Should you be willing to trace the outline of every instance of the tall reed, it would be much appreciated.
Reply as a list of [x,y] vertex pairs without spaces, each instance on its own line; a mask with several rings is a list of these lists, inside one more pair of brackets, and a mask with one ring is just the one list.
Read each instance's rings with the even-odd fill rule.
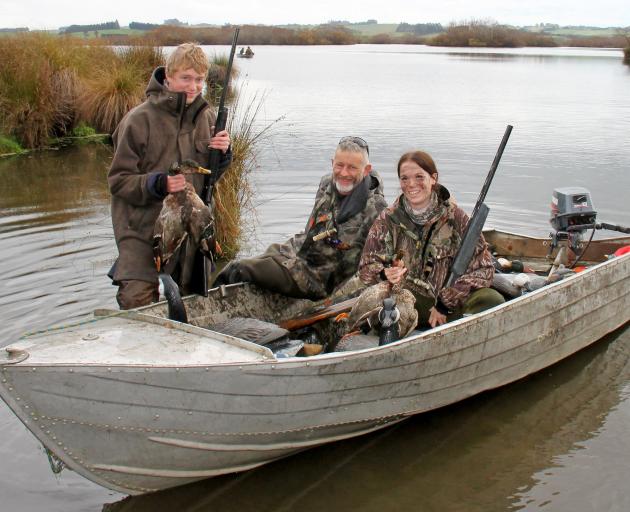
[[222,248],[222,258],[233,259],[239,251],[243,240],[251,234],[254,228],[255,212],[252,200],[254,192],[250,183],[250,177],[257,165],[257,157],[262,146],[272,136],[274,127],[282,119],[277,119],[265,125],[260,125],[258,117],[264,104],[265,95],[256,95],[245,101],[242,88],[231,107],[231,115],[228,122],[228,130],[230,134],[233,157],[231,165],[215,187],[214,196],[214,212],[217,223],[217,239]]

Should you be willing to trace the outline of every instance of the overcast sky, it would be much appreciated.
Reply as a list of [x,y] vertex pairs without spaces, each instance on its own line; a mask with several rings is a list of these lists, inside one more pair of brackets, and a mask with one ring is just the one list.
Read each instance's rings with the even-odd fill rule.
[[316,24],[334,20],[347,20],[353,22],[375,19],[380,23],[416,23],[439,22],[443,24],[469,19],[492,19],[500,23],[519,25],[529,25],[542,22],[564,25],[630,26],[630,0],[417,0],[239,0],[235,1],[207,0],[104,0],[0,0],[0,27],[28,27],[32,29],[52,29],[73,24],[96,24],[117,19],[122,27],[132,21],[161,23],[166,19],[176,18],[183,22],[219,24],[285,24],[289,23]]

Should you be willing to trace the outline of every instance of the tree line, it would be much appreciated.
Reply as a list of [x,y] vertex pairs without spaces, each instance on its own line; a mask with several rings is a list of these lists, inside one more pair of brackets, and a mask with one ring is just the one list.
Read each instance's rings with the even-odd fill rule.
[[60,30],[60,33],[68,34],[73,33],[78,33],[91,31],[112,30],[116,30],[120,29],[119,21],[115,21],[102,23],[101,24],[81,25],[71,25]]

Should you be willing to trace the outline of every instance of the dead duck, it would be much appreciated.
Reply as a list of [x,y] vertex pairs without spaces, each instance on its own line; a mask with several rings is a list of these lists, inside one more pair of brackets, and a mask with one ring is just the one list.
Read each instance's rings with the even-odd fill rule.
[[363,291],[349,314],[348,323],[351,332],[359,330],[369,330],[380,326],[379,315],[383,307],[384,300],[388,298],[394,299],[394,303],[400,314],[398,321],[398,329],[400,337],[404,337],[410,333],[416,325],[418,316],[415,306],[415,299],[412,293],[408,290],[399,286],[392,287],[389,282],[385,281],[367,288]]
[[[211,212],[196,192],[192,184],[187,182],[184,189],[176,193],[168,194],[163,201],[163,205],[154,227],[153,244],[154,260],[158,272],[169,271],[168,267],[174,255],[187,239],[194,250],[198,248],[207,256],[212,258],[217,251],[218,246],[214,240],[214,220]],[[202,167],[196,162],[192,160],[186,160],[181,163],[174,163],[169,171],[169,175],[210,174],[211,171]]]
[[[373,329],[379,332],[379,344],[386,344],[408,335],[415,328],[418,318],[418,313],[415,308],[415,299],[412,293],[403,287],[403,280],[393,286],[388,280],[366,288],[360,295],[347,318],[338,320],[345,322],[347,334],[343,336],[337,346],[336,350],[349,350],[353,344],[352,337],[359,333],[368,332]],[[404,266],[404,253],[398,252],[388,263],[394,266]]]

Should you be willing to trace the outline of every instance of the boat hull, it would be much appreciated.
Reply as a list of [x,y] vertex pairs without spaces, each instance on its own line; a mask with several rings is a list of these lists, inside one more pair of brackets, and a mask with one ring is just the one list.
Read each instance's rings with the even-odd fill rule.
[[409,416],[451,404],[484,391],[508,384],[556,363],[630,321],[630,255],[602,263],[572,277],[482,313],[383,347],[347,353],[332,353],[310,358],[277,359],[261,353],[244,362],[167,364],[36,363],[27,359],[2,364],[0,394],[25,424],[66,465],[103,486],[131,494],[146,493],[221,474],[252,468],[310,447],[384,428]]

